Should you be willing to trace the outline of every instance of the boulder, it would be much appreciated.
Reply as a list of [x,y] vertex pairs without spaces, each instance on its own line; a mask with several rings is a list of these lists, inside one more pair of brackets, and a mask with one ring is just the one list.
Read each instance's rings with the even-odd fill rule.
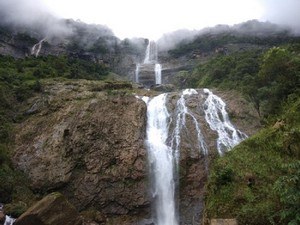
[[82,220],[79,215],[75,208],[70,204],[62,194],[58,193],[53,193],[48,195],[38,202],[31,207],[23,214],[16,220],[15,225],[82,225]]

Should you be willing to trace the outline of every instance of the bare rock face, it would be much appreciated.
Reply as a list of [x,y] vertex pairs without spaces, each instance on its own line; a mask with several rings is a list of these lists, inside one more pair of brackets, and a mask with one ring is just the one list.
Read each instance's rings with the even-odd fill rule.
[[79,215],[75,208],[66,200],[64,196],[58,193],[53,193],[48,195],[34,205],[30,208],[16,220],[15,225],[82,225],[82,220]]
[[143,84],[147,87],[150,87],[155,85],[156,84],[155,79],[155,65],[154,63],[150,63],[148,64],[144,64],[140,65],[139,72],[139,82]]
[[[59,81],[45,84],[44,95],[33,98],[25,111],[30,112],[27,120],[20,124],[16,129],[16,147],[13,159],[16,166],[27,174],[31,181],[31,187],[37,191],[45,192],[56,190],[64,194],[75,207],[84,214],[89,215],[90,219],[100,224],[118,224],[122,225],[139,224],[149,224],[153,222],[150,218],[150,206],[147,155],[144,143],[146,124],[146,104],[131,94],[131,85],[127,83],[120,83],[85,81]],[[201,224],[205,184],[211,162],[218,155],[217,146],[218,133],[211,129],[205,118],[205,101],[208,95],[202,90],[197,90],[196,94],[184,96],[186,110],[185,123],[181,130],[180,155],[178,167],[178,197],[177,201],[179,206],[180,224]],[[232,122],[234,126],[249,135],[255,132],[259,126],[259,118],[253,107],[249,106],[245,100],[234,93],[218,93],[213,91],[227,103],[226,110],[233,118]],[[167,107],[170,114],[169,134],[174,135],[178,117],[179,108],[178,104],[184,93],[168,93]],[[204,139],[207,152],[203,148],[199,140],[199,135]],[[167,141],[174,143],[174,139],[170,136]],[[150,91],[148,95],[155,94]]]
[[[145,213],[143,209],[149,207],[147,192],[147,168],[146,151],[144,147],[146,104],[132,95],[126,96],[126,92],[118,91],[112,91],[115,85],[84,81],[77,82],[61,82],[46,84],[45,96],[37,98],[46,102],[36,114],[32,115],[17,128],[16,143],[16,148],[13,160],[17,167],[25,172],[31,180],[32,188],[41,191],[58,190],[65,195],[78,210],[93,207],[107,215],[114,215],[133,214],[137,215]],[[110,90],[105,90],[108,86]]]
[[[204,208],[203,199],[206,181],[209,173],[209,169],[213,159],[219,156],[217,142],[219,135],[217,131],[212,129],[205,118],[205,104],[208,94],[202,90],[194,90],[194,94],[188,95],[183,95],[183,92],[175,93],[169,93],[167,103],[168,111],[170,115],[169,134],[174,135],[175,127],[185,119],[185,124],[181,127],[180,134],[180,155],[178,173],[178,190],[179,200],[178,198],[180,224],[193,224],[197,225],[202,224],[202,213]],[[245,133],[249,136],[257,131],[260,127],[258,114],[253,107],[244,99],[236,93],[224,92],[218,92],[212,91],[226,102],[226,110],[231,116],[232,125],[237,129]],[[180,120],[177,119],[179,114],[182,115]],[[184,98],[185,111],[182,104]],[[201,136],[203,143],[199,140],[199,136]],[[169,140],[173,140],[175,138],[169,137]],[[220,114],[219,117],[224,119]]]
[[233,90],[231,91],[224,92],[216,90],[213,90],[214,93],[223,99],[223,100],[226,104],[226,109],[232,122],[241,130],[247,134],[249,136],[255,134],[258,130],[262,128],[262,126],[260,122],[260,118],[259,114],[255,108],[253,104],[251,104],[236,91]]

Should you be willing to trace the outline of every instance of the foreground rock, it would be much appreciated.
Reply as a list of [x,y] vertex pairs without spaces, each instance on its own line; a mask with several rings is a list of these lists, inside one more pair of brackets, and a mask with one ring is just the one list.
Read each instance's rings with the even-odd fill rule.
[[[36,114],[32,115],[17,128],[18,132],[16,136],[16,148],[14,159],[16,166],[27,174],[31,180],[32,188],[39,191],[58,190],[65,195],[79,211],[92,207],[108,215],[117,215],[132,214],[145,216],[145,211],[149,206],[147,190],[147,167],[146,152],[144,147],[146,104],[132,95],[127,95],[125,88],[129,91],[129,86],[119,84],[83,81],[75,82],[58,82],[46,84],[44,96],[37,96],[37,100],[45,99],[46,104],[38,110]],[[119,88],[123,90],[113,90]]]
[[16,220],[15,225],[82,225],[82,220],[79,215],[75,208],[66,200],[64,196],[58,193],[53,193],[45,197],[30,208]]

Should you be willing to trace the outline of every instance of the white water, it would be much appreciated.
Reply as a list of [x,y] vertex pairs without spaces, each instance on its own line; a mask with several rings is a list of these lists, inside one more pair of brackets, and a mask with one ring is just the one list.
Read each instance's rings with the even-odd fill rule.
[[139,74],[140,64],[138,64],[136,65],[135,78],[135,82],[138,83],[139,83]]
[[[192,119],[195,126],[195,128],[197,132],[198,148],[207,156],[208,152],[207,146],[204,140],[200,127],[200,125],[196,118],[186,105],[185,97],[198,94],[198,92],[194,89],[187,89],[182,92],[180,99],[177,101],[175,113],[176,113],[176,124],[173,133],[172,143],[172,148],[175,148],[175,156],[177,168],[179,165],[180,149],[180,145],[181,139],[180,135],[183,128],[187,129],[186,124],[186,116],[188,116]],[[173,147],[174,143],[176,147]]]
[[146,49],[145,56],[144,60],[142,64],[137,63],[136,65],[135,76],[135,82],[140,82],[139,75],[141,70],[142,72],[145,64],[146,65],[148,66],[145,68],[153,68],[153,76],[155,76],[155,84],[162,84],[162,68],[161,64],[158,63],[157,46],[155,42],[150,40]]
[[[182,91],[180,96],[176,103],[175,109],[169,112],[167,108],[168,94],[162,94],[153,98],[145,97],[136,97],[143,100],[147,105],[147,136],[146,140],[151,177],[151,183],[152,187],[151,191],[154,202],[155,215],[154,220],[155,225],[178,225],[179,217],[177,213],[179,207],[176,203],[176,184],[178,181],[178,176],[180,156],[180,151],[182,135],[188,135],[193,132],[188,129],[193,129],[197,137],[197,142],[192,141],[190,144],[199,144],[196,146],[205,157],[209,154],[208,148],[201,130],[201,126],[198,120],[201,115],[205,116],[205,120],[208,124],[210,129],[218,133],[217,148],[220,155],[229,150],[237,144],[247,137],[247,136],[240,131],[234,128],[230,121],[225,108],[226,105],[221,98],[215,95],[209,89],[204,89],[204,92],[207,96],[200,94],[194,89],[187,89]],[[196,99],[203,100],[203,104],[199,107],[191,106],[186,103],[191,99]],[[204,160],[205,168],[208,169],[208,165],[206,160]],[[173,131],[169,135],[169,128],[174,127]],[[195,110],[203,108],[204,111],[196,112]],[[192,138],[189,135],[184,138]]]
[[144,64],[149,64],[157,62],[157,47],[155,42],[153,41],[149,41],[148,46],[147,46],[145,55]]
[[156,84],[161,84],[162,83],[161,74],[161,64],[156,63],[155,66],[155,78]]
[[37,58],[40,52],[42,47],[42,43],[47,39],[45,38],[43,39],[33,46],[31,50],[31,55],[35,55]]
[[235,128],[231,123],[225,108],[226,104],[221,98],[215,95],[208,89],[204,89],[204,91],[208,96],[204,104],[205,118],[211,129],[218,133],[217,148],[220,155],[222,155],[225,151],[229,150],[239,143],[248,136],[240,131],[235,129]]
[[6,215],[5,217],[5,221],[4,225],[12,225],[15,221],[17,219],[11,218],[11,217]]
[[145,64],[149,64],[150,62],[150,50],[151,46],[150,43],[152,42],[149,42],[146,49],[144,61],[143,63]]
[[168,136],[168,130],[169,114],[166,105],[167,94],[162,94],[150,100],[146,98],[142,98],[147,104],[147,137],[146,141],[148,150],[148,154],[151,171],[153,178],[152,183],[153,187],[152,193],[155,200],[156,225],[176,225],[178,224],[176,216],[175,199],[174,165],[173,154],[172,150],[166,143]]

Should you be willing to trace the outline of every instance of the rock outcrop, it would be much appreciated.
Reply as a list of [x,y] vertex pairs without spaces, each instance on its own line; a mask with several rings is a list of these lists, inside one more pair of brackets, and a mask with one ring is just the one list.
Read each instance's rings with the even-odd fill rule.
[[[169,134],[173,135],[173,138],[169,137],[169,142],[174,138],[175,128],[178,124],[178,114],[181,114],[181,124],[184,119],[186,124],[181,128],[180,137],[180,156],[178,172],[179,172],[178,185],[180,224],[201,224],[202,213],[204,208],[203,199],[205,189],[205,185],[212,160],[219,155],[217,148],[217,142],[219,135],[217,131],[211,129],[210,125],[205,118],[205,102],[208,96],[202,89],[195,91],[190,91],[191,95],[187,94],[182,98],[183,92],[168,94],[167,106],[171,117],[169,125],[170,129]],[[230,120],[236,128],[244,132],[248,135],[255,133],[260,127],[259,122],[259,115],[251,105],[237,93],[221,92],[214,91],[217,95],[222,97],[227,104],[226,110],[234,120]],[[182,99],[184,99],[186,109],[183,110]],[[199,134],[203,139],[203,146],[199,140]],[[185,113],[185,119],[182,118]],[[198,123],[198,129],[197,127],[195,123]],[[225,119],[219,115],[221,119]]]
[[144,147],[144,142],[146,118],[146,104],[132,95],[126,96],[126,91],[112,90],[122,87],[126,87],[126,85],[96,82],[78,81],[76,82],[59,82],[46,84],[44,96],[37,96],[32,102],[44,100],[45,104],[40,104],[41,108],[37,110],[38,113],[32,115],[17,128],[16,143],[16,148],[13,160],[18,168],[25,172],[31,180],[32,189],[40,191],[60,190],[78,210],[93,207],[108,215],[139,214],[145,214],[144,208],[150,208],[147,193],[147,166],[146,151]]
[[[31,187],[37,191],[46,192],[56,190],[64,194],[78,211],[93,212],[91,218],[97,218],[100,224],[134,224],[149,219],[151,211],[148,178],[148,168],[147,153],[144,145],[146,124],[146,104],[131,93],[139,91],[145,95],[146,90],[132,90],[129,83],[121,83],[82,81],[60,81],[44,83],[44,93],[31,99],[25,112],[35,106],[26,120],[16,128],[15,150],[13,160],[16,166],[27,174],[31,181]],[[185,100],[185,104],[191,114],[186,116],[186,124],[182,131],[180,150],[178,188],[180,211],[180,219],[183,224],[199,224],[203,207],[202,200],[210,162],[218,153],[216,140],[218,136],[217,132],[210,129],[209,124],[205,121],[204,104],[207,97],[203,90],[199,90],[197,94],[189,95]],[[227,111],[234,116],[234,125],[248,134],[253,133],[258,127],[258,116],[246,102],[235,94],[229,93],[218,93],[227,100]],[[170,134],[174,131],[176,124],[176,112],[178,101],[181,97],[181,93],[170,92],[168,96],[167,107],[171,115]],[[208,152],[199,149],[198,133],[194,120],[198,121]],[[158,94],[149,90],[148,95]]]
[[82,225],[82,220],[75,208],[66,200],[64,196],[59,193],[53,193],[48,195],[28,209],[27,211],[18,218],[14,224],[17,225]]

